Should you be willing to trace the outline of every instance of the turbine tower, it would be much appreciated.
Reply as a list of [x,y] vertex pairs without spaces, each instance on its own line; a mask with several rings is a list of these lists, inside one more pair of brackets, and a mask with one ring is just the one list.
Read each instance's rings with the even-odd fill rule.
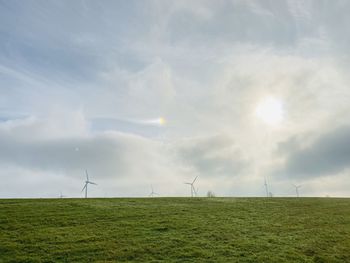
[[158,195],[158,193],[154,192],[153,187],[151,184],[151,194],[150,192],[149,197],[155,197],[153,196]]
[[83,187],[82,191],[84,191],[85,188],[85,198],[87,198],[88,190],[88,184],[90,184],[97,185],[97,184],[91,181],[89,181],[89,178],[87,170],[85,170],[86,175],[86,179],[84,187]]
[[297,185],[293,184],[293,185],[295,188],[297,197],[299,197],[299,189],[301,186],[302,185]]
[[67,197],[63,195],[61,191],[60,194],[59,198],[62,198]]
[[191,197],[193,197],[197,195],[196,188],[195,190],[194,184],[198,176],[196,176],[194,180],[193,179],[192,183],[186,182],[183,184],[187,184],[191,186]]
[[265,177],[264,179],[264,184],[266,193],[266,197],[269,197],[268,185]]

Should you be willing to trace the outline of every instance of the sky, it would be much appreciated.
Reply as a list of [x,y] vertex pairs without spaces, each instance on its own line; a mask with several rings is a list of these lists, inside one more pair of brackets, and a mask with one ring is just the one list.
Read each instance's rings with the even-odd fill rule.
[[273,196],[296,196],[294,185],[301,185],[300,196],[350,196],[350,93],[349,80],[350,2],[341,0],[293,1],[262,0],[258,1],[236,0],[198,1],[194,0],[98,1],[79,0],[69,1],[38,0],[34,1],[0,0],[0,198],[38,198],[57,197],[61,194],[68,197],[82,197],[86,169],[95,185],[89,185],[88,195],[92,197],[138,197],[150,195],[151,186],[161,196],[190,196],[190,187],[183,182],[190,182],[198,175],[195,187],[201,197],[211,190],[218,196],[265,196],[264,180]]

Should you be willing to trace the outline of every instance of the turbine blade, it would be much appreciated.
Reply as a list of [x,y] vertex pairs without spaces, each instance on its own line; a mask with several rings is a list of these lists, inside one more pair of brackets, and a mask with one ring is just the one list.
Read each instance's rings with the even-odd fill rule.
[[87,181],[89,181],[88,173],[87,170],[85,170]]
[[98,185],[96,183],[92,182],[89,181],[88,183],[95,185]]
[[193,185],[194,183],[198,177],[199,176],[196,176],[192,183]]
[[82,190],[81,191],[82,193],[87,186],[87,183],[86,182]]

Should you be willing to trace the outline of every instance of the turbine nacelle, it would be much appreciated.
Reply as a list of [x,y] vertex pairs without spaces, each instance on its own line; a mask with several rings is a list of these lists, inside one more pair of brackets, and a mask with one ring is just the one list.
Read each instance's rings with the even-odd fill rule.
[[190,183],[188,182],[183,183],[191,186],[191,197],[196,196],[197,194],[197,192],[194,186],[195,181],[197,180],[198,176],[196,176],[194,180]]
[[153,187],[151,184],[151,194],[150,192],[149,197],[154,197],[156,195],[160,195],[158,193],[154,192]]
[[89,178],[87,170],[85,170],[86,176],[86,180],[84,186],[82,190],[82,193],[85,189],[85,198],[87,198],[88,184],[90,184],[97,185],[97,184],[91,181],[89,181]]

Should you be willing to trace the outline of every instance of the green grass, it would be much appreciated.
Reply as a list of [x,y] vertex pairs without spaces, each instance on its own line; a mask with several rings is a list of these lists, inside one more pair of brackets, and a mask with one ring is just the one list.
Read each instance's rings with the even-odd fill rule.
[[17,200],[0,200],[0,262],[279,262],[350,262],[350,199],[316,198],[186,198],[149,198],[143,199],[43,199]]

